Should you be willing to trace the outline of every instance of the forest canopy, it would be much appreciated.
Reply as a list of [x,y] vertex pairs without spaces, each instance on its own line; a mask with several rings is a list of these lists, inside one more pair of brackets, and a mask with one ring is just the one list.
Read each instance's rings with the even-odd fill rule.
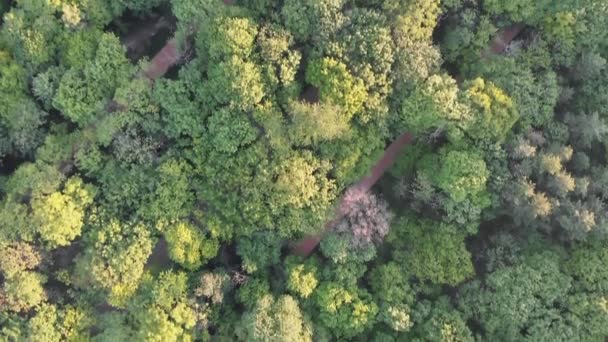
[[0,341],[489,341],[606,341],[608,334],[608,5],[605,0],[283,0],[0,0]]

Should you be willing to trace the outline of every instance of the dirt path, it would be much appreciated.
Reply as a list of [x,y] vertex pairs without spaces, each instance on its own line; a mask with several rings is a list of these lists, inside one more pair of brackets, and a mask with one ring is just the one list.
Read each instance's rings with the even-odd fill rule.
[[509,27],[503,29],[499,31],[497,35],[491,42],[489,47],[483,54],[484,57],[503,53],[507,47],[520,32],[524,29],[524,25],[516,24]]
[[[350,189],[368,192],[379,180],[383,175],[393,164],[398,156],[413,139],[413,136],[409,133],[404,133],[387,148],[381,158],[371,170],[370,175],[362,179],[357,183],[351,186]],[[304,256],[309,256],[314,250],[320,242],[323,236],[339,222],[343,216],[342,207],[344,203],[340,202],[333,220],[327,222],[324,231],[318,235],[305,237],[299,241],[292,244],[291,253],[295,255]],[[481,54],[485,57],[492,55],[503,53],[511,41],[523,30],[524,26],[520,24],[516,24],[499,31],[497,35],[491,42],[487,50]]]
[[150,15],[141,19],[137,19],[126,35],[121,36],[120,40],[123,46],[127,48],[127,54],[130,60],[135,63],[145,56],[150,56],[151,53],[156,53],[157,51],[150,49],[153,47],[158,46],[154,43],[159,42],[165,43],[163,32],[171,32],[175,31],[173,19],[163,15]]
[[[352,186],[348,189],[366,192],[370,191],[371,189],[394,163],[400,153],[412,142],[413,136],[409,133],[405,133],[390,144],[379,161],[372,167],[369,175],[363,178],[357,183]],[[319,243],[325,233],[331,229],[341,220],[344,215],[343,208],[344,203],[341,201],[336,210],[334,219],[326,223],[324,232],[315,236],[308,236],[292,245],[292,254],[303,256],[309,256]]]
[[413,141],[413,135],[409,133],[405,133],[391,143],[381,158],[371,170],[370,175],[363,178],[356,184],[351,187],[355,190],[367,192],[372,188],[388,169],[392,166],[400,152],[409,144]]
[[165,46],[153,57],[145,71],[145,75],[151,80],[154,80],[166,74],[169,69],[180,61],[183,57],[182,53],[178,50],[176,38],[172,38],[174,39],[169,40]]

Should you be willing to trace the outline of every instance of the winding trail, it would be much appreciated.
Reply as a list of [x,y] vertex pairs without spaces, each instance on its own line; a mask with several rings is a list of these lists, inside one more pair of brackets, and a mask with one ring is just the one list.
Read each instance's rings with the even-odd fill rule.
[[[383,175],[394,163],[398,156],[413,140],[413,135],[409,133],[405,133],[390,144],[379,161],[372,168],[369,175],[363,178],[357,183],[351,186],[349,189],[367,192],[378,182]],[[334,219],[326,223],[324,231],[319,234],[312,236],[307,236],[296,242],[291,245],[291,254],[306,257],[311,254],[318,245],[325,234],[335,226],[344,217],[343,208],[344,204],[341,199],[339,206],[336,209]],[[480,54],[484,58],[503,53],[509,44],[525,27],[520,24],[515,24],[499,31],[497,35],[490,43],[489,47]]]

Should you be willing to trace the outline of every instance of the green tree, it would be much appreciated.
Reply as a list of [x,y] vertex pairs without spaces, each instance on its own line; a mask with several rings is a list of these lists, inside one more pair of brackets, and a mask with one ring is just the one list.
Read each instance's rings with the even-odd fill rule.
[[473,197],[478,196],[484,196],[486,189],[486,185],[489,174],[485,163],[483,159],[479,154],[472,152],[452,150],[444,150],[440,157],[440,166],[439,171],[434,174],[424,170],[433,176],[434,181],[439,188],[444,191],[456,202],[462,201],[469,196]]
[[523,337],[521,332],[539,323],[548,315],[559,315],[557,311],[571,286],[571,278],[559,271],[559,256],[552,252],[546,251],[530,256],[523,264],[502,268],[491,274],[481,281],[477,280],[467,285],[464,290],[459,305],[464,311],[467,318],[475,319],[484,329],[488,338],[506,340],[520,339]]
[[[125,213],[137,212],[139,210],[147,217],[146,207],[143,205],[150,194],[151,190],[155,188],[155,184],[154,172],[148,167],[137,165],[125,166],[121,165],[114,159],[106,159],[107,161],[97,173],[97,179],[100,184],[99,190],[100,190],[99,202],[103,204],[104,210],[116,216],[121,217],[125,216]],[[163,201],[166,196],[161,196],[158,201]],[[160,208],[161,212],[166,209]],[[158,212],[156,215],[163,214]]]
[[142,205],[138,208],[144,217],[148,218],[154,222],[161,231],[166,225],[174,223],[187,217],[192,213],[195,199],[192,187],[192,179],[193,171],[191,165],[185,161],[180,159],[169,159],[160,164],[157,169],[155,175],[155,179],[154,190],[151,194],[142,196],[147,200],[145,205]]
[[154,0],[150,1],[146,0],[119,0],[119,3],[121,3],[129,9],[133,10],[137,12],[146,12],[163,3],[163,0]]
[[133,338],[135,334],[134,327],[130,325],[126,322],[127,318],[127,313],[111,312],[100,315],[97,321],[97,325],[100,331],[99,333],[92,338],[93,341],[98,342],[108,342]]
[[437,284],[446,284],[454,286],[470,278],[475,274],[470,252],[466,249],[464,232],[457,232],[456,228],[438,227],[432,221],[414,220],[407,218],[403,218],[396,223],[394,229],[396,233],[388,240],[394,243],[395,248],[393,252],[395,259],[404,264],[404,269],[421,280]]
[[466,123],[465,133],[476,139],[489,139],[495,141],[502,142],[518,119],[519,115],[511,98],[491,82],[487,82],[479,77],[471,82],[464,95],[471,109],[472,121]]
[[244,111],[248,111],[254,108],[265,97],[265,92],[261,74],[259,67],[255,63],[232,54],[224,60],[209,66],[208,77],[208,82],[204,88],[206,101],[215,107],[224,105],[231,106],[234,111],[240,110]]
[[217,240],[211,239],[206,239],[202,231],[198,228],[186,222],[179,222],[168,227],[165,233],[165,237],[168,243],[169,255],[171,259],[189,270],[195,270],[212,258],[216,255],[219,247]]
[[204,272],[200,277],[198,285],[194,290],[196,297],[203,297],[209,299],[214,304],[220,304],[222,303],[227,292],[232,289],[232,279],[224,270],[220,270],[216,272]]
[[378,310],[377,305],[370,299],[368,294],[364,291],[359,289],[350,290],[332,282],[321,283],[315,295],[315,301],[319,310],[318,321],[331,331],[336,338],[352,338],[362,333],[371,327],[375,321]]
[[49,110],[52,106],[52,100],[54,96],[58,86],[62,70],[58,67],[52,67],[43,72],[38,74],[33,78],[32,83],[32,94],[37,100],[41,102],[45,110]]
[[306,71],[306,81],[319,89],[320,96],[322,103],[334,104],[341,107],[346,118],[350,118],[361,109],[367,97],[367,92],[362,80],[352,76],[346,65],[341,62],[331,58],[325,58],[314,60],[308,64]]
[[19,156],[24,156],[31,155],[32,151],[41,143],[45,133],[43,126],[45,124],[47,113],[39,109],[34,102],[30,100],[23,99],[23,100],[11,103],[0,116],[0,130],[7,141],[0,144],[0,154],[6,154],[10,153]]
[[314,206],[321,207],[328,204],[331,199],[331,193],[334,188],[331,180],[325,178],[324,174],[328,168],[327,162],[318,160],[310,153],[305,152],[300,155],[295,155],[290,158],[285,160],[277,167],[276,171],[277,179],[274,185],[276,193],[276,199],[278,203],[284,203],[296,208],[301,208]]
[[227,59],[233,56],[237,56],[246,60],[252,53],[256,36],[258,32],[256,25],[252,20],[245,18],[240,18],[224,17],[222,16],[215,19],[213,23],[207,28],[202,31],[204,36],[203,39],[207,45],[207,53],[210,59],[216,61]]
[[35,269],[41,262],[42,258],[39,251],[32,245],[22,242],[15,242],[17,243],[5,244],[0,244],[0,269],[3,273],[5,277],[10,278],[14,275],[18,274],[23,271]]
[[94,57],[79,67],[72,67],[63,74],[53,101],[53,106],[60,111],[68,118],[81,126],[87,125],[94,118],[104,110],[108,101],[112,99],[117,88],[128,81],[133,73],[133,68],[126,57],[124,48],[117,37],[112,34],[103,33],[99,38],[98,44],[95,48]]
[[481,74],[482,78],[493,83],[512,98],[513,105],[519,113],[519,118],[517,126],[526,127],[531,126],[538,127],[550,121],[553,117],[559,94],[557,75],[553,70],[533,71],[533,67],[540,63],[531,63],[525,54],[517,56],[503,56],[491,59],[476,67],[473,71],[476,75]]
[[423,83],[406,96],[399,97],[397,111],[393,119],[395,127],[393,129],[395,135],[401,134],[405,131],[410,131],[414,133],[424,133],[432,128],[445,128],[466,120],[469,115],[469,108],[459,100],[459,90],[455,80],[449,76],[444,74],[432,75],[425,79]]
[[203,131],[204,110],[202,113],[196,102],[191,99],[192,95],[185,82],[181,80],[170,80],[162,78],[156,81],[153,91],[153,96],[157,99],[160,106],[164,111],[163,120],[164,120],[163,131],[168,137],[177,138],[183,134],[187,134],[193,136],[200,136]]
[[244,314],[240,324],[243,326],[236,332],[239,339],[245,341],[312,341],[312,331],[307,321],[303,316],[296,300],[291,297],[286,295],[275,299],[270,295],[266,295],[258,300],[256,305],[249,311]]
[[144,266],[151,253],[154,242],[147,227],[140,224],[121,222],[116,219],[109,219],[101,217],[97,217],[91,230],[85,238],[88,246],[82,255],[77,259],[74,277],[74,283],[79,287],[84,289],[89,288],[100,291],[108,295],[108,302],[112,305],[118,307],[124,307],[127,301],[135,292],[144,273]]
[[2,91],[0,98],[0,131],[3,137],[0,140],[0,157],[6,154],[14,154],[18,156],[26,156],[31,154],[35,147],[37,147],[42,141],[45,131],[43,127],[47,113],[39,109],[34,101],[28,98],[27,93],[27,82],[25,69],[14,61],[7,51],[0,50],[0,91]]
[[63,74],[56,94],[53,100],[53,106],[62,112],[69,118],[83,126],[85,126],[95,115],[103,110],[107,98],[104,97],[99,88],[92,88],[89,84],[95,82],[88,82],[78,70],[72,69]]
[[282,238],[271,232],[259,232],[248,237],[244,237],[237,239],[237,253],[242,259],[242,266],[245,271],[249,273],[260,271],[264,268],[279,263],[281,244],[282,246]]
[[439,16],[441,11],[440,6],[440,1],[436,0],[418,0],[414,1],[394,0],[383,3],[384,10],[390,13],[397,13],[395,20],[396,33],[395,34],[399,39],[414,42],[419,42],[430,41]]
[[388,106],[387,99],[392,90],[392,86],[394,79],[392,71],[395,60],[395,44],[386,17],[380,12],[368,9],[355,8],[347,14],[348,16],[349,24],[345,26],[338,39],[344,51],[344,60],[351,70],[353,75],[362,80],[368,93],[364,108],[358,118],[363,124],[373,120],[382,120],[388,112]]
[[44,275],[34,272],[26,271],[22,271],[7,278],[1,291],[0,296],[4,298],[9,309],[15,311],[26,311],[37,306],[46,300],[46,294],[43,285],[47,279]]
[[29,340],[33,340],[47,342],[61,340],[62,336],[57,327],[57,308],[49,304],[40,306],[36,312],[36,314],[27,323],[25,338]]
[[592,146],[594,142],[601,141],[608,132],[608,127],[606,124],[604,119],[600,117],[598,113],[593,113],[589,114],[572,115],[568,114],[565,118],[565,123],[569,125],[570,130],[571,140],[576,144],[575,146],[582,148],[588,148]]
[[296,45],[292,34],[279,25],[269,25],[262,26],[257,37],[256,44],[260,52],[255,57],[260,61],[267,94],[274,97],[280,105],[285,106],[292,102],[301,92],[301,85],[297,77],[302,59],[302,53]]
[[452,13],[446,23],[446,33],[442,35],[441,46],[442,55],[445,60],[456,62],[460,70],[465,71],[477,70],[480,66],[478,62],[488,48],[491,43],[492,38],[496,35],[499,25],[488,15],[480,11],[479,6],[467,6]]
[[86,209],[93,201],[95,190],[91,185],[85,185],[80,178],[75,177],[67,180],[61,192],[55,192],[43,197],[36,197],[32,200],[33,222],[37,227],[40,236],[51,248],[68,245],[74,239],[81,234]]
[[47,195],[55,191],[61,184],[64,179],[64,175],[59,172],[54,166],[41,163],[26,163],[21,164],[13,173],[4,185],[4,192],[8,194],[13,199],[21,201],[27,199],[29,195],[33,197]]
[[62,28],[61,21],[54,16],[55,12],[50,3],[39,3],[32,1],[23,1],[4,15],[2,30],[3,39],[14,53],[15,57],[23,64],[31,75],[46,65],[53,62],[57,51],[57,42]]
[[412,304],[414,301],[414,293],[410,286],[407,274],[401,266],[395,262],[391,261],[391,262],[373,268],[373,269],[368,275],[368,279],[370,283],[373,295],[379,303]]
[[368,280],[371,286],[372,294],[375,300],[379,305],[379,320],[387,325],[393,330],[397,332],[403,332],[407,331],[412,327],[411,314],[411,307],[414,301],[414,292],[410,286],[407,272],[395,262],[390,262],[373,268],[368,275]]
[[403,90],[423,82],[432,75],[438,74],[442,61],[441,53],[437,47],[429,43],[409,43],[407,47],[403,47],[395,52],[395,60],[393,65],[394,79],[394,93],[398,94]]
[[100,40],[103,34],[103,31],[97,28],[87,28],[89,29],[77,30],[66,35],[66,36],[62,42],[62,47],[60,50],[60,63],[67,68],[71,68],[84,69],[86,65],[95,59],[96,51]]
[[258,136],[258,131],[247,118],[245,113],[238,111],[222,108],[215,113],[208,121],[208,131],[213,145],[219,152],[228,153],[235,153],[241,147],[255,141]]
[[342,13],[342,8],[346,2],[342,0],[308,0],[304,1],[290,0],[286,0],[281,10],[281,15],[285,26],[294,36],[298,41],[305,42],[309,40],[314,40],[321,48],[325,46],[337,32],[345,23],[346,19]]
[[352,233],[346,233],[330,232],[323,237],[320,244],[320,249],[323,255],[336,264],[347,265],[353,263],[359,264],[372,260],[376,255],[376,250],[375,245],[371,244],[360,246],[353,244],[353,238]]
[[422,301],[418,304],[414,313],[416,321],[412,332],[412,337],[426,341],[437,341],[448,342],[457,341],[470,342],[474,341],[473,335],[464,318],[459,312],[455,310],[446,297],[442,296],[433,303],[426,301]]
[[271,295],[270,286],[267,280],[263,277],[252,276],[247,278],[246,282],[239,288],[237,293],[236,298],[238,302],[243,304],[248,308],[254,308],[258,301],[268,295]]
[[191,307],[187,299],[188,277],[184,272],[164,272],[156,279],[146,279],[136,295],[129,303],[129,309],[136,323],[136,331],[133,337],[140,340],[159,341],[181,341],[194,339],[194,328],[198,319],[196,311]]
[[289,131],[293,144],[298,145],[312,145],[322,141],[328,141],[343,136],[348,133],[349,125],[347,117],[342,113],[342,109],[338,106],[329,104],[310,104],[302,102],[293,102],[290,107],[289,113],[291,120]]
[[[194,2],[186,0],[176,0],[171,2],[172,13],[178,18],[178,27],[180,35],[186,35],[194,28],[201,26],[205,27],[204,23],[211,23],[213,19],[216,16],[225,11],[224,4],[221,0],[202,0]],[[214,26],[211,24],[207,25],[210,26]]]
[[589,245],[582,245],[572,251],[570,259],[564,266],[565,272],[573,277],[574,287],[579,291],[602,293],[608,292],[608,275],[601,266],[608,257],[608,253],[603,246],[602,242]]
[[296,294],[302,298],[309,298],[313,293],[319,282],[318,277],[318,267],[313,258],[302,263],[293,257],[289,257],[285,260],[287,277],[287,289]]

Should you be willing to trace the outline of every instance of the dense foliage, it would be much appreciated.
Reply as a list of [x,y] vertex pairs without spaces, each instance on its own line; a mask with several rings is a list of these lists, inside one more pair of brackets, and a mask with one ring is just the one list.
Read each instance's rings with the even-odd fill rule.
[[[281,0],[19,0],[0,3],[0,341],[605,341],[608,337],[608,6],[604,0]],[[159,76],[151,76],[176,45],[176,57]],[[414,137],[407,147],[389,144],[403,140],[406,132]],[[302,253],[300,247],[318,243],[318,249]]]

